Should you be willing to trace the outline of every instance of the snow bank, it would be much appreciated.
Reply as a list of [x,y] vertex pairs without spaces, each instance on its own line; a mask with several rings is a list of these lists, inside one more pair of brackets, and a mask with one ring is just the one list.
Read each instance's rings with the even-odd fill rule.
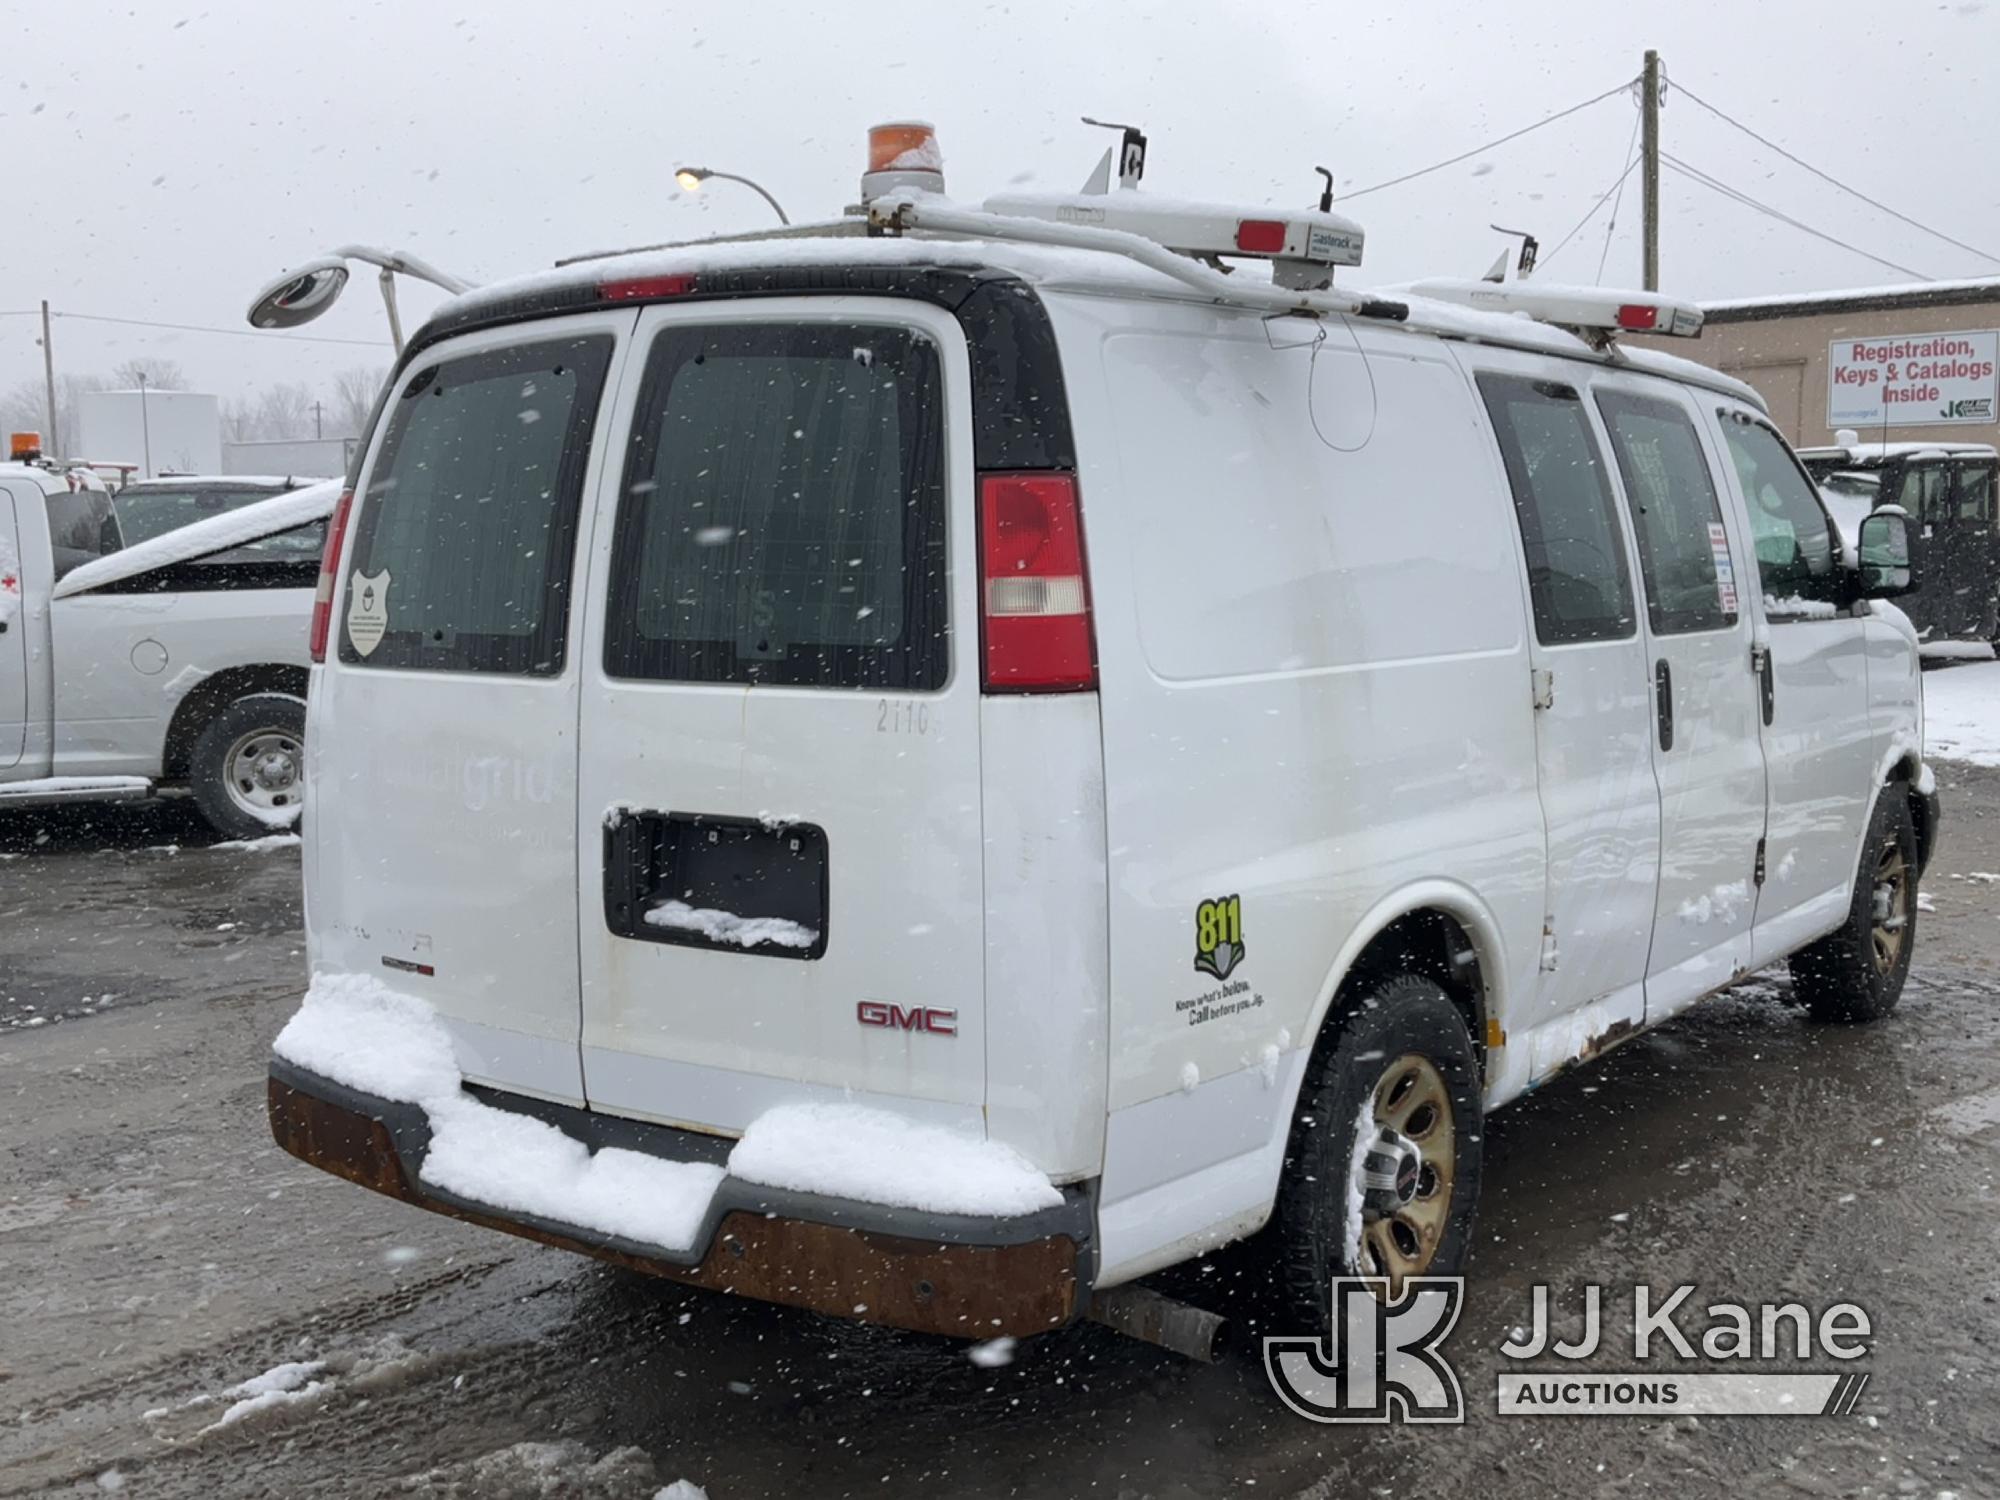
[[63,598],[136,576],[170,564],[193,560],[288,531],[330,515],[341,493],[341,480],[324,482],[198,521],[89,562],[71,571],[53,587],[51,598]]
[[1995,659],[1995,650],[1991,643],[1965,640],[1922,641],[1919,648],[1922,659],[1937,661],[1953,660],[1968,661],[1990,661]]
[[781,1105],[754,1119],[723,1166],[666,1160],[617,1147],[591,1151],[550,1124],[482,1103],[463,1091],[448,1029],[429,1003],[362,974],[320,974],[273,1046],[275,1055],[297,1067],[369,1095],[423,1108],[433,1136],[419,1176],[424,1183],[474,1203],[678,1252],[690,1249],[724,1176],[749,1183],[932,1212],[1006,1216],[1059,1205],[1062,1196],[1043,1174],[1007,1146],[859,1104],[824,1102]]
[[1924,722],[1927,755],[1986,766],[2000,766],[2000,663],[1984,663],[1926,673],[1923,680]]
[[207,847],[216,851],[267,852],[283,848],[296,848],[302,845],[301,835],[294,833],[280,833],[247,840],[231,840],[218,842]]
[[849,1103],[813,1102],[777,1106],[755,1119],[729,1156],[729,1175],[750,1183],[941,1213],[1012,1215],[1060,1205],[1062,1196],[1044,1175],[1008,1146],[874,1108]]
[[748,948],[767,943],[798,949],[811,948],[818,940],[819,932],[792,920],[772,917],[752,918],[717,909],[697,908],[678,900],[669,900],[645,912],[644,919],[649,925],[698,933],[713,941],[729,943]]

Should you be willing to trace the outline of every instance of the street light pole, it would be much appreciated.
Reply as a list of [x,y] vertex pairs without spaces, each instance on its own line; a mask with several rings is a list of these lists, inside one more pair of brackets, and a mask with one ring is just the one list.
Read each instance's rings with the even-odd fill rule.
[[138,372],[137,377],[141,399],[143,456],[145,477],[154,478],[150,455],[150,435],[147,402],[147,391],[146,378],[144,372]]
[[692,193],[704,180],[715,179],[728,180],[747,186],[760,195],[774,211],[782,225],[789,226],[790,221],[782,207],[771,193],[755,181],[741,175],[702,167],[682,167],[675,170],[675,179],[684,189]]

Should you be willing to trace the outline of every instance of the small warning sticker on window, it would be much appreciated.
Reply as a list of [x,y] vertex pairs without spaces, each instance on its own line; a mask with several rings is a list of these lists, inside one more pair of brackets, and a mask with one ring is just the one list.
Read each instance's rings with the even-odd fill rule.
[[1708,529],[1716,581],[1719,608],[1724,614],[1733,615],[1738,612],[1738,601],[1726,531],[1720,522],[1710,522]]
[[358,655],[365,658],[379,645],[388,627],[387,596],[391,575],[386,569],[370,578],[356,570],[350,580],[347,617],[348,637]]

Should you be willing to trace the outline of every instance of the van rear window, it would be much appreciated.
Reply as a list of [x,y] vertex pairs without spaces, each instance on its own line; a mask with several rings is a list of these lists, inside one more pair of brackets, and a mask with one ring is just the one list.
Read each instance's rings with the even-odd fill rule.
[[[563,667],[578,507],[592,432],[613,342],[607,335],[498,348],[428,365],[411,375],[387,408],[388,430],[369,478],[347,567],[349,606],[342,610],[340,657],[344,663],[434,670],[553,675]],[[354,598],[367,599],[363,654],[353,640]]]
[[621,678],[922,690],[943,686],[948,670],[942,381],[936,346],[914,329],[867,325],[735,324],[665,328],[650,352],[634,415],[614,543],[605,651],[605,671]]

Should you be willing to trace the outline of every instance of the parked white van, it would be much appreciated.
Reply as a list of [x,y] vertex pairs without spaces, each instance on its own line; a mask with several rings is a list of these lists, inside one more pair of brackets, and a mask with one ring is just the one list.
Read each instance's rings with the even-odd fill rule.
[[[1361,234],[1334,214],[1199,208],[1109,186],[1075,200],[1005,199],[977,213],[910,191],[874,194],[867,224],[580,262],[448,302],[403,353],[331,534],[310,706],[306,869],[313,989],[275,1048],[268,1105],[276,1139],[304,1160],[405,1201],[717,1289],[938,1332],[985,1337],[1058,1327],[1144,1274],[1262,1230],[1303,1332],[1325,1320],[1330,1274],[1452,1274],[1467,1262],[1485,1113],[1761,967],[1789,959],[1796,993],[1815,1018],[1869,1021],[1895,1005],[1915,944],[1915,889],[1939,816],[1921,748],[1916,642],[1879,599],[1910,587],[1904,517],[1877,512],[1850,567],[1812,485],[1748,387],[1613,337],[1699,318],[1661,297],[1472,284],[1360,299],[1327,284]],[[1192,256],[1272,260],[1226,277]]]
[[292,827],[301,813],[308,622],[326,523],[340,486],[328,484],[270,498],[141,540],[124,537],[113,496],[93,479],[32,463],[0,464],[0,810],[56,803],[136,800],[166,787],[187,786],[207,820],[228,838],[254,838]]

